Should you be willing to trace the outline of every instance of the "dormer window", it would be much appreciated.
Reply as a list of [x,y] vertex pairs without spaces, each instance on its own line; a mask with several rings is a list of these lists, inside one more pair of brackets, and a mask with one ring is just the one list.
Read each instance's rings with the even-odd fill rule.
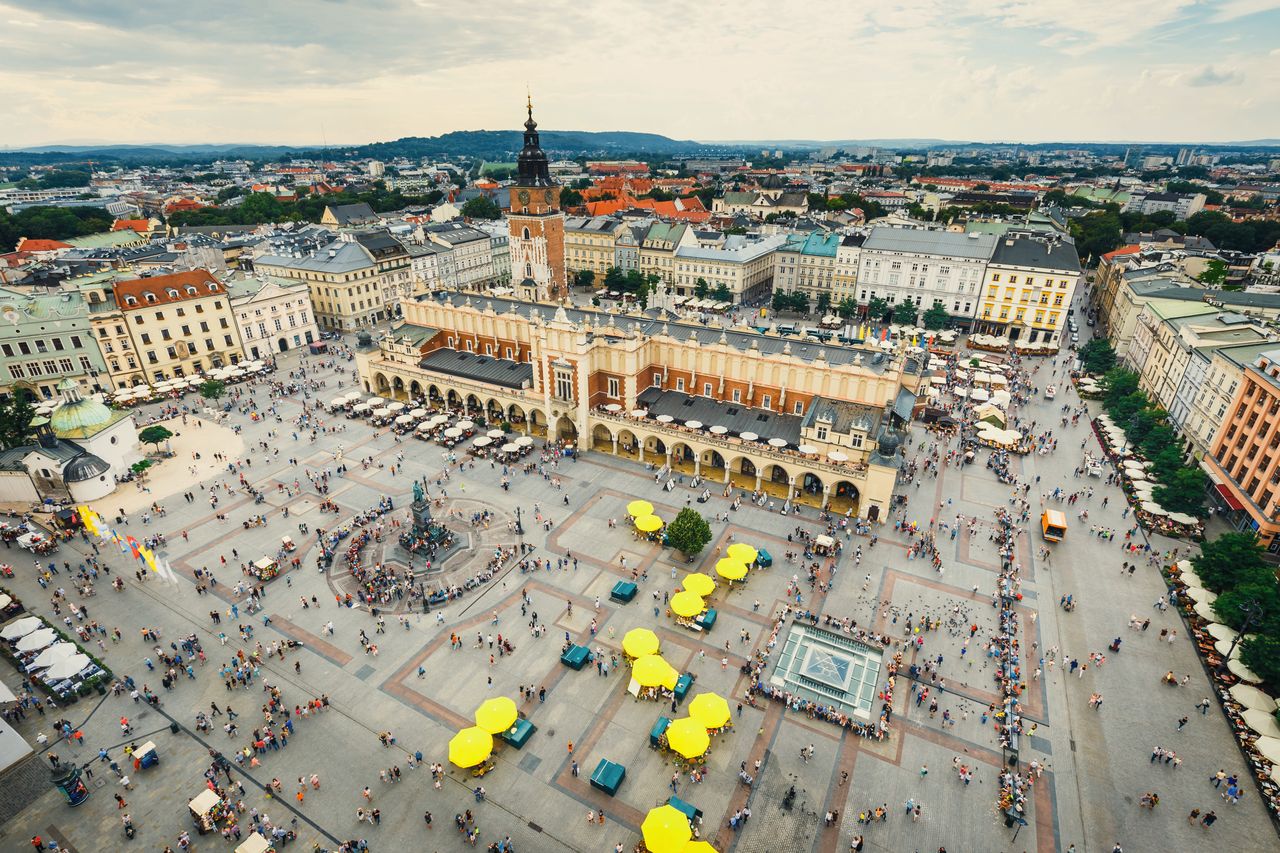
[[194,286],[188,285],[185,289],[187,294],[192,296],[197,295],[198,291]]
[[208,288],[210,292],[217,292],[219,288],[216,283],[209,283]]
[[165,290],[169,298],[178,298],[179,294],[177,290],[172,288]]
[[147,292],[143,295],[148,303],[153,303],[157,302],[157,297],[152,292]]
[[133,296],[126,296],[125,301],[127,305],[137,305],[137,299]]

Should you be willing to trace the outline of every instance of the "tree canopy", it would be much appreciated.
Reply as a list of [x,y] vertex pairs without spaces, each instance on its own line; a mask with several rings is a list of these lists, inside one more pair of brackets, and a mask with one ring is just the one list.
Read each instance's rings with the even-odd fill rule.
[[462,206],[461,211],[464,216],[473,219],[497,220],[501,218],[502,213],[500,207],[492,199],[482,195],[469,200]]
[[712,535],[709,524],[696,510],[687,507],[682,509],[666,528],[667,544],[688,556],[696,555],[711,541]]
[[0,206],[0,251],[7,252],[15,249],[20,238],[63,240],[109,230],[115,219],[104,209],[79,207],[73,208],[40,206],[25,209],[16,214],[11,214]]
[[1081,348],[1080,353],[1081,364],[1084,372],[1097,375],[1105,374],[1116,366],[1116,358],[1114,350],[1109,342],[1104,338],[1097,337],[1091,339]]
[[935,301],[933,305],[924,312],[923,319],[923,324],[925,328],[935,330],[944,329],[947,325],[951,316],[940,302]]
[[6,450],[27,444],[35,433],[30,424],[35,415],[29,392],[24,389],[17,388],[5,398],[0,399],[0,448]]
[[138,436],[139,440],[145,444],[150,444],[158,447],[159,444],[168,440],[173,437],[173,433],[167,428],[162,425],[154,424],[140,430]]
[[200,384],[199,389],[200,395],[206,399],[217,400],[225,394],[226,386],[223,381],[209,379]]

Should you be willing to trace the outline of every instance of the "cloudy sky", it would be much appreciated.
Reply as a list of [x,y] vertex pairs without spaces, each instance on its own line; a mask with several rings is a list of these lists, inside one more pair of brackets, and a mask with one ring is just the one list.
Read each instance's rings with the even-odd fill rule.
[[528,84],[541,125],[547,129],[640,130],[702,140],[928,137],[973,140],[1141,140],[1206,141],[1280,137],[1280,0],[644,0],[492,0],[486,3],[426,0],[38,0],[0,0],[0,146],[113,142],[343,144],[467,129],[517,128]]

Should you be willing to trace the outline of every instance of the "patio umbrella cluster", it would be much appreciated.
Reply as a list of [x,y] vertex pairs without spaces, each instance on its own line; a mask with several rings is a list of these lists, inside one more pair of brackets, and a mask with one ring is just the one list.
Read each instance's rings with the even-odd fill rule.
[[494,746],[493,736],[510,729],[518,720],[518,710],[515,702],[507,697],[494,697],[483,702],[474,713],[475,725],[462,729],[448,742],[449,761],[461,769],[476,767],[491,756]]

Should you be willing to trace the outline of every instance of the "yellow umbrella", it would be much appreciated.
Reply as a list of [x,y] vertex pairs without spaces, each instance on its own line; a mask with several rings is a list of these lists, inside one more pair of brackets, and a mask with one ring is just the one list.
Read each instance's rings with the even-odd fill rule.
[[676,752],[688,759],[697,758],[705,754],[710,745],[710,739],[705,725],[689,716],[673,721],[667,728],[665,732],[669,746]]
[[670,605],[673,612],[682,617],[692,617],[701,613],[704,608],[703,598],[687,589],[674,594],[671,598]]
[[660,647],[659,637],[651,630],[646,628],[637,628],[625,633],[623,640],[623,649],[630,657],[639,658],[649,655],[657,655]]
[[629,503],[626,508],[628,515],[636,518],[653,514],[654,506],[649,502],[645,500],[634,500]]
[[518,717],[517,707],[514,701],[507,697],[496,697],[486,700],[476,711],[474,717],[477,727],[492,734],[498,734],[513,726]]
[[681,853],[692,837],[692,831],[686,814],[668,804],[650,810],[642,823],[641,829],[645,847],[652,853]]
[[725,552],[727,556],[748,565],[755,562],[758,556],[757,550],[753,547],[743,542],[738,542],[730,545]]
[[740,580],[746,576],[747,572],[747,568],[745,564],[731,558],[721,558],[716,565],[716,571],[720,576],[730,580]]
[[462,730],[450,740],[448,749],[449,759],[452,763],[462,768],[469,768],[481,763],[491,754],[493,746],[492,734],[478,727],[470,727]]
[[694,573],[687,576],[683,582],[683,588],[688,591],[700,596],[706,596],[711,594],[715,589],[716,585],[715,580],[706,574],[698,573]]
[[668,663],[658,655],[647,655],[636,659],[632,669],[632,676],[642,687],[650,687],[663,686],[673,690],[680,674]]
[[649,514],[636,518],[634,523],[637,529],[643,532],[654,532],[660,529],[663,524],[662,520],[656,515]]
[[715,693],[701,693],[693,699],[689,707],[689,715],[709,729],[720,728],[730,721],[731,713],[727,700]]
[[701,840],[695,840],[689,842],[681,851],[681,853],[717,853],[714,847],[708,842]]

